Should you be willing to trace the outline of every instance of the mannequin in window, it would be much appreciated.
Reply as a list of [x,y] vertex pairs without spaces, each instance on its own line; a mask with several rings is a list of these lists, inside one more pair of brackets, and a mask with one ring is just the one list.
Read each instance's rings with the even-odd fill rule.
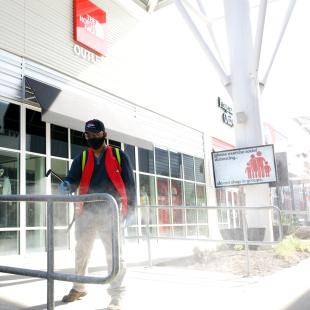
[[141,189],[140,198],[140,204],[143,205],[150,205],[149,201],[149,197],[147,192],[144,185],[143,187],[142,185]]
[[[11,183],[5,169],[4,168],[0,168],[0,194],[3,195],[11,195]],[[0,226],[3,227],[7,226],[8,218],[8,211],[9,206],[13,203],[9,202],[10,203],[5,202],[1,202],[0,205]]]
[[0,168],[0,194],[3,195],[11,195],[11,183],[4,168]]

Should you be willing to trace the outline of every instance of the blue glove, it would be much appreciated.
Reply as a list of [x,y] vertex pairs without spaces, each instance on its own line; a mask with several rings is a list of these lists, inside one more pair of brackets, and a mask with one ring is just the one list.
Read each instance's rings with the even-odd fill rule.
[[59,189],[60,193],[65,194],[70,194],[71,190],[70,192],[70,183],[68,181],[64,181],[60,183]]
[[135,214],[135,210],[131,207],[128,208],[128,213],[124,220],[124,227],[127,228],[128,226],[135,225],[136,223]]

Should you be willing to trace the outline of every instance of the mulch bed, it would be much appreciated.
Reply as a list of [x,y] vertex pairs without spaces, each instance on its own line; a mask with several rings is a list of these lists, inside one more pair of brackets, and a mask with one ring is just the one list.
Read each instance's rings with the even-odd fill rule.
[[[233,250],[224,250],[211,252],[209,251],[202,251],[197,248],[193,250],[194,254],[190,256],[163,261],[156,264],[157,266],[186,267],[194,269],[217,272],[230,273],[237,275],[245,275],[247,266],[246,255],[244,250],[239,251]],[[297,264],[301,261],[310,257],[310,253],[306,252],[296,252],[295,255],[288,260],[284,260],[283,258],[277,257],[273,249],[260,249],[249,251],[250,276],[264,276],[269,275],[279,270],[293,266]]]

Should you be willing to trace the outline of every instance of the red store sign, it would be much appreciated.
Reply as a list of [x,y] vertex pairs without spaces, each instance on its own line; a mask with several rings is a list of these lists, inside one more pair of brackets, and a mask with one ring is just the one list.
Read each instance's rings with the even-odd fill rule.
[[87,0],[74,0],[74,40],[78,43],[90,50],[99,55],[106,55],[106,36],[105,32],[106,24],[106,12],[92,3],[91,1]]

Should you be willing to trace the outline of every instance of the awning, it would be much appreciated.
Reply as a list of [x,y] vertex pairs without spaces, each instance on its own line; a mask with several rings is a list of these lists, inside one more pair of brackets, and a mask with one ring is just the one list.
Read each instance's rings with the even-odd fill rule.
[[236,148],[233,145],[223,141],[214,137],[212,137],[212,147],[214,151],[218,151],[229,150]]
[[104,122],[109,139],[118,141],[148,149],[153,149],[153,143],[140,137],[143,130],[136,120],[135,108],[127,103],[122,103],[119,99],[112,102],[108,99],[91,94],[86,94],[79,90],[76,91],[58,88],[36,80],[29,77],[25,77],[25,82],[27,86],[31,88],[35,98],[42,109],[42,121],[50,123],[80,131],[84,131],[84,125],[87,120],[97,118]]

